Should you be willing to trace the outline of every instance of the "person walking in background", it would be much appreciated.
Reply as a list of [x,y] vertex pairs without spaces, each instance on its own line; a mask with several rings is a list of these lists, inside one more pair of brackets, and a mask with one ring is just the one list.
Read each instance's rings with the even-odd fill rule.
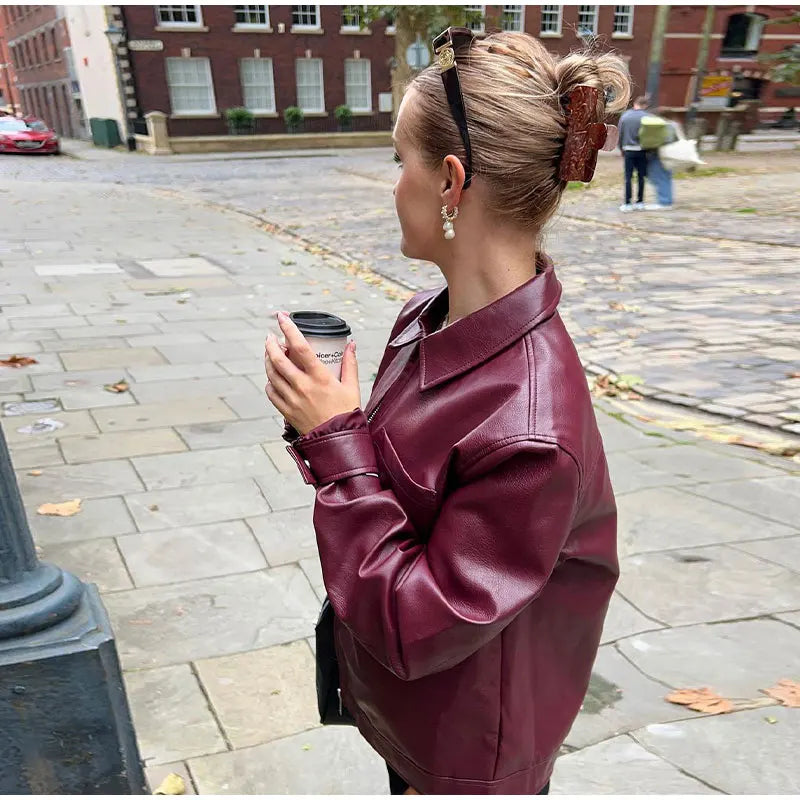
[[648,211],[663,210],[671,210],[673,206],[673,188],[672,171],[665,166],[659,155],[659,147],[677,140],[679,136],[675,122],[662,117],[656,118],[663,123],[663,133],[661,134],[658,147],[645,149],[647,160],[647,177],[654,187],[657,197],[657,203],[646,204],[644,209]]
[[[646,155],[639,142],[639,133],[642,119],[647,115],[648,100],[646,96],[639,96],[634,102],[633,108],[626,111],[621,117],[619,123],[619,146],[624,158],[625,184],[625,201],[620,207],[620,211],[627,212],[644,209],[644,190],[648,164]],[[637,201],[635,206],[632,202],[632,181],[634,170],[637,174]]]

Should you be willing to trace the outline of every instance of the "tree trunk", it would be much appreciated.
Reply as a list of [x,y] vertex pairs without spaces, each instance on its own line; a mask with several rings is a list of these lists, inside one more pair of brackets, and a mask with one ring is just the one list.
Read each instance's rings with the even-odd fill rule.
[[414,74],[406,59],[407,49],[416,41],[416,35],[409,10],[404,7],[397,7],[397,14],[395,20],[395,65],[391,75],[392,83],[393,110],[392,119],[396,121],[398,110],[406,89]]

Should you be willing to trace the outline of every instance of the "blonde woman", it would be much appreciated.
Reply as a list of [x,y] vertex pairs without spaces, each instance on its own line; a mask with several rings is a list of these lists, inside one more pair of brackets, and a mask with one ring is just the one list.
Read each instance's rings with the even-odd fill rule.
[[437,264],[447,287],[417,295],[403,309],[393,327],[370,400],[362,411],[354,346],[346,349],[341,382],[330,376],[285,313],[278,316],[289,354],[272,335],[266,345],[267,397],[300,434],[289,448],[307,482],[317,486],[314,520],[325,585],[333,608],[343,704],[354,716],[360,732],[389,765],[392,794],[546,794],[553,763],[582,703],[617,573],[615,505],[601,441],[580,361],[557,310],[561,292],[552,261],[542,251],[542,230],[555,211],[568,180],[590,180],[600,147],[615,145],[604,116],[624,109],[630,92],[625,64],[611,55],[572,54],[559,60],[528,35],[502,32],[476,39],[467,29],[449,29],[434,42],[438,63],[417,76],[402,101],[394,135],[399,173],[394,192],[404,255]]

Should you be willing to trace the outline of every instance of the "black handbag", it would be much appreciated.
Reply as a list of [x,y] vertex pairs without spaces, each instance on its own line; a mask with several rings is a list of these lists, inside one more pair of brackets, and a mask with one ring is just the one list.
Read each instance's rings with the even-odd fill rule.
[[354,719],[342,702],[338,663],[334,641],[334,624],[335,614],[327,596],[322,605],[318,620],[315,627],[316,641],[316,683],[318,707],[321,725],[356,725]]

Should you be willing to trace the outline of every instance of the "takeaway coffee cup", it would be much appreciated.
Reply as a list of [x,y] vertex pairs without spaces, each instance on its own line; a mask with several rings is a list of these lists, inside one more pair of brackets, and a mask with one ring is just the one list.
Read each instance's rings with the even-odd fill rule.
[[341,379],[342,360],[351,330],[347,323],[342,319],[334,315],[323,312],[303,311],[290,313],[290,318],[305,337],[318,358],[337,379]]
[[[344,351],[351,333],[351,329],[344,320],[334,315],[323,312],[301,311],[291,313],[290,317],[296,326],[304,336],[319,359],[332,374],[335,378],[340,379]],[[286,441],[293,442],[300,434],[285,420],[283,437]]]

